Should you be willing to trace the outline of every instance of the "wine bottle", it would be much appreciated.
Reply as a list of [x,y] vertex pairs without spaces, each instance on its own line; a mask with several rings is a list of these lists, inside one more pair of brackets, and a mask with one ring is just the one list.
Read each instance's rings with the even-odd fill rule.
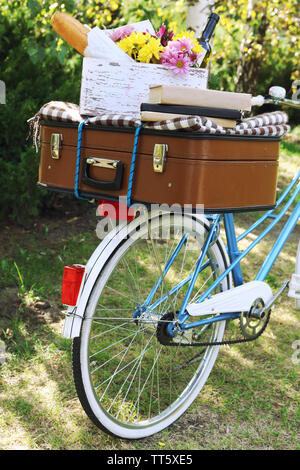
[[204,48],[203,54],[200,55],[200,63],[198,62],[201,68],[206,68],[208,64],[211,57],[212,49],[211,50],[210,40],[217,24],[219,20],[219,15],[212,13],[209,17],[208,21],[202,33],[202,37],[198,40],[199,44]]

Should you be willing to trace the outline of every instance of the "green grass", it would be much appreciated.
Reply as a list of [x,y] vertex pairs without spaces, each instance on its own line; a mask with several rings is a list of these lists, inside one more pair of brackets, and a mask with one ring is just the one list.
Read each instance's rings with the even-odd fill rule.
[[[269,326],[261,338],[254,342],[230,347],[222,347],[216,364],[202,392],[185,414],[171,427],[156,435],[141,441],[123,441],[106,435],[94,426],[86,416],[78,400],[73,382],[71,363],[71,341],[62,337],[63,318],[60,294],[63,266],[72,263],[85,263],[99,242],[95,234],[96,220],[94,208],[81,204],[74,217],[71,206],[69,215],[62,212],[54,216],[49,214],[36,221],[32,231],[10,226],[4,227],[1,233],[0,262],[0,338],[6,346],[5,362],[0,367],[0,449],[121,449],[134,450],[147,449],[168,450],[219,449],[300,449],[299,430],[300,406],[299,390],[300,380],[300,364],[292,363],[293,343],[300,338],[300,316],[293,301],[285,293],[272,314]],[[284,278],[289,278],[293,272],[300,229],[298,224],[268,277],[271,288],[276,290]],[[300,156],[299,145],[293,142],[282,142],[280,172],[278,185],[281,190],[299,168]],[[270,237],[262,242],[243,264],[246,281],[253,278],[282,225]],[[238,233],[242,232],[258,216],[252,213],[236,216]],[[40,302],[48,302],[51,307],[43,306]],[[242,241],[241,248],[249,242]]]

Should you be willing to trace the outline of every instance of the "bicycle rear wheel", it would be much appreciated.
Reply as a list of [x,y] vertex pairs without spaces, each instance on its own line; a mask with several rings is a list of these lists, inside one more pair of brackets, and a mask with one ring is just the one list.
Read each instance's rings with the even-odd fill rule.
[[[147,222],[143,221],[132,234],[123,237],[112,255],[106,261],[93,288],[85,313],[80,336],[73,339],[73,370],[77,392],[82,405],[87,414],[98,427],[108,433],[122,438],[137,439],[157,433],[179,418],[196,397],[205,383],[217,358],[219,346],[210,346],[202,349],[194,346],[184,346],[184,342],[191,341],[191,330],[185,335],[176,339],[172,346],[163,344],[158,333],[158,323],[162,324],[168,318],[175,318],[185,295],[190,277],[203,245],[203,240],[208,230],[208,223],[195,216],[176,214],[154,216]],[[195,301],[226,267],[226,252],[219,238],[210,248],[194,288],[191,298]],[[225,322],[217,322],[196,332],[198,341],[221,341],[224,334]],[[222,291],[229,288],[229,281],[226,277],[221,286]]]

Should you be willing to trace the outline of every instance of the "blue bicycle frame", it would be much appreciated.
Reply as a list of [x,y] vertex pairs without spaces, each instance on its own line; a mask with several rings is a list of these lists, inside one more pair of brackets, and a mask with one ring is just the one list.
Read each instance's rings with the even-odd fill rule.
[[[223,219],[226,236],[228,253],[231,264],[223,272],[200,297],[196,302],[201,302],[208,298],[215,289],[231,272],[235,286],[243,284],[243,279],[241,267],[241,261],[274,227],[282,218],[291,207],[295,201],[300,191],[300,170],[279,198],[276,203],[275,207],[267,212],[254,223],[244,232],[240,236],[236,237],[233,213],[216,214],[209,217],[211,220],[211,225],[198,260],[194,271],[185,279],[172,288],[170,292],[162,297],[153,304],[151,302],[159,286],[164,279],[160,276],[141,309],[134,314],[135,318],[139,316],[140,311],[144,311],[146,308],[153,309],[166,300],[167,296],[175,293],[184,285],[189,283],[185,297],[177,317],[181,331],[211,323],[226,320],[238,318],[241,313],[228,313],[193,322],[185,323],[190,316],[186,310],[192,292],[199,273],[206,268],[209,262],[203,264],[207,251],[215,236],[218,232],[219,224]],[[264,281],[288,238],[300,218],[300,200],[296,205],[282,230],[265,260],[255,279],[260,281]],[[244,238],[259,226],[268,219],[272,219],[272,221],[244,251],[240,252],[238,248],[238,242]],[[167,274],[175,259],[186,240],[186,234],[181,239],[171,255],[164,269],[163,276]],[[174,336],[178,327],[171,323],[168,326],[169,334]],[[282,209],[277,214],[276,211],[283,205]]]

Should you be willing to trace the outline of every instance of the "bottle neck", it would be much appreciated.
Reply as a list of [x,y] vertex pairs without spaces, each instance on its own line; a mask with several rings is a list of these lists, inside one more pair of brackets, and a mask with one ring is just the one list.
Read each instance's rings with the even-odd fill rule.
[[210,40],[211,37],[214,31],[215,27],[219,20],[219,16],[216,14],[212,14],[209,18],[209,19],[205,28],[202,34],[201,40],[207,41]]

